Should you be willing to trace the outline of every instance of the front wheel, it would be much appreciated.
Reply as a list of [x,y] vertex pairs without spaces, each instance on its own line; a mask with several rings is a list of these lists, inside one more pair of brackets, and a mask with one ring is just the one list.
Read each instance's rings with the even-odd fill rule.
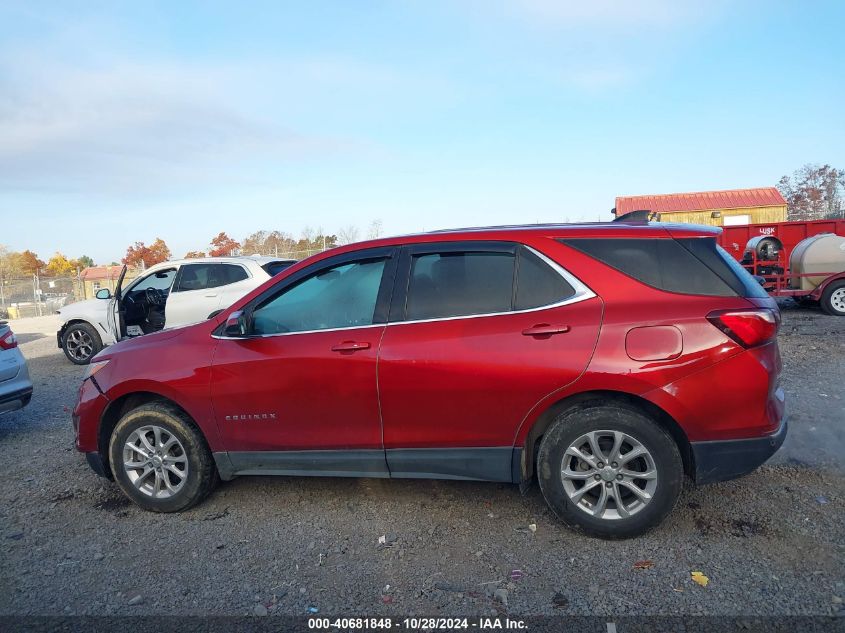
[[547,502],[558,517],[569,526],[602,538],[627,538],[640,535],[657,525],[671,512],[681,492],[684,474],[682,461],[675,441],[660,426],[638,411],[617,406],[600,404],[566,411],[554,421],[542,439],[537,461],[539,485]]
[[845,280],[832,282],[824,291],[821,298],[821,305],[824,311],[831,315],[840,316],[845,316]]
[[145,509],[158,512],[175,512],[187,509],[204,499],[218,482],[217,470],[205,440],[193,422],[177,407],[161,402],[153,402],[134,409],[123,416],[115,427],[110,440],[109,455],[112,472],[115,480],[125,494],[138,505]]
[[92,325],[82,322],[71,324],[66,330],[62,338],[62,347],[65,354],[68,359],[75,364],[80,365],[87,365],[90,361],[103,347],[102,341],[99,335]]

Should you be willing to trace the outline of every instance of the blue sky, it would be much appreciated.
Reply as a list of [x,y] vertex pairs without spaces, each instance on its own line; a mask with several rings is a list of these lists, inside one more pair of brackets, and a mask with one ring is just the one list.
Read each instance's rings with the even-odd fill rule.
[[221,229],[238,239],[260,228],[298,233],[307,225],[331,232],[381,219],[386,235],[465,225],[608,219],[616,195],[767,186],[808,161],[845,167],[845,49],[840,40],[845,8],[842,2],[612,1],[486,0],[363,2],[0,2],[0,243],[17,250],[32,248],[45,260],[57,249],[72,257],[85,253],[102,262],[120,259],[130,242],[164,237],[176,257],[203,247]]

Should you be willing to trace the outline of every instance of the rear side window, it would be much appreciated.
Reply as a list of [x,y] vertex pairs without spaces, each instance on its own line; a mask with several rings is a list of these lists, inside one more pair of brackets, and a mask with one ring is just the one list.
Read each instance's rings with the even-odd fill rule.
[[249,275],[241,265],[214,263],[212,264],[186,264],[181,267],[179,278],[177,283],[176,292],[200,290],[219,287],[247,279]]
[[229,264],[221,264],[224,273],[222,276],[223,281],[222,285],[234,283],[247,279],[249,275],[243,267],[239,265]]
[[648,239],[639,238],[585,239],[562,239],[560,241],[650,286],[670,292],[694,295],[758,297],[767,295],[749,274],[726,253],[718,248],[714,238]]
[[412,259],[406,308],[406,320],[417,320],[507,312],[512,309],[515,259],[511,253],[497,252],[449,252],[445,253],[416,255]]
[[575,294],[575,290],[562,276],[539,257],[528,249],[523,247],[519,250],[518,260],[517,283],[515,298],[514,309],[522,310],[546,306],[561,302]]
[[295,263],[294,261],[273,261],[266,264],[261,267],[272,277],[276,275],[282,271],[286,269]]

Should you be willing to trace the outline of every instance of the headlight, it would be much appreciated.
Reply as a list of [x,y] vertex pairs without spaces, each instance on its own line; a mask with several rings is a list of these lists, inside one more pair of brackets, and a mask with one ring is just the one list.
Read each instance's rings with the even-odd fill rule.
[[87,366],[83,377],[83,381],[93,376],[105,367],[109,362],[109,360],[105,360],[103,361],[92,362]]

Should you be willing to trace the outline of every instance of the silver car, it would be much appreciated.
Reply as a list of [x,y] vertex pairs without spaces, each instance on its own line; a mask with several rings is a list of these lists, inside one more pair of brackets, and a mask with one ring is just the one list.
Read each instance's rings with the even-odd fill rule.
[[6,321],[0,321],[0,414],[19,409],[27,405],[31,398],[33,389],[25,360],[18,346],[17,339]]

